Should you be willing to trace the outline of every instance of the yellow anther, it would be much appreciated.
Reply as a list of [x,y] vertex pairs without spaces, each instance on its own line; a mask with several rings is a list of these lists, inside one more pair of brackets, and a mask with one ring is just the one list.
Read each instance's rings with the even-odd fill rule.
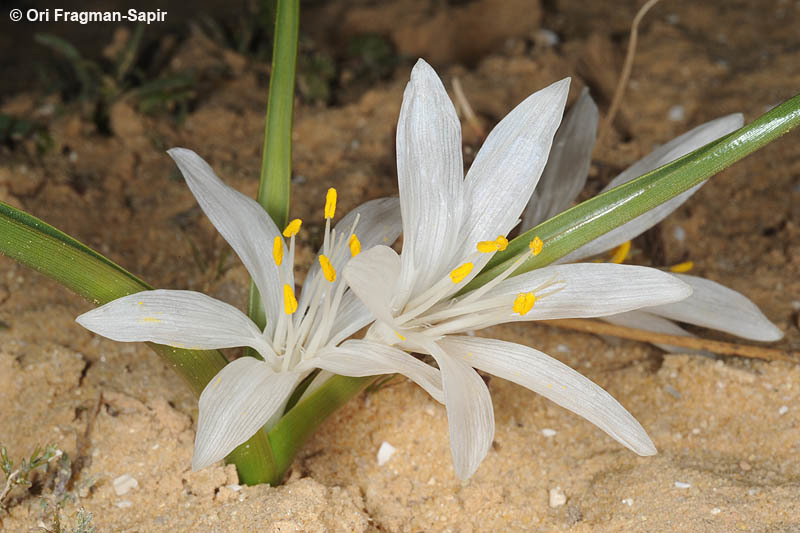
[[395,330],[394,332],[397,337],[402,341],[406,341],[406,337],[401,334],[397,331]]
[[536,236],[530,243],[529,246],[531,251],[534,256],[538,255],[542,251],[544,243],[540,237]]
[[694,265],[693,261],[688,261],[676,264],[670,267],[669,270],[674,273],[684,273],[689,271],[693,269]]
[[289,238],[296,235],[299,231],[302,224],[302,220],[298,218],[291,220],[286,227],[283,232],[284,237]]
[[502,251],[506,249],[508,245],[508,240],[502,236],[498,236],[496,240],[492,241],[481,241],[477,243],[477,248],[478,252],[483,253],[492,253],[498,251]]
[[319,262],[326,280],[333,283],[336,279],[336,272],[329,259],[326,255],[320,254],[319,258]]
[[285,283],[283,287],[284,297],[284,310],[287,315],[293,314],[298,309],[298,304],[291,286]]
[[143,317],[139,319],[140,322],[145,323],[158,323],[162,322],[162,320],[158,318],[154,317]]
[[277,266],[281,265],[283,257],[283,239],[279,236],[275,236],[273,243],[273,255],[274,261]]
[[536,299],[534,292],[529,292],[527,293],[519,293],[515,299],[513,305],[513,312],[523,315],[527,314],[533,307],[535,303]]
[[451,271],[450,276],[453,283],[457,284],[464,280],[466,277],[472,270],[474,266],[472,262],[467,262],[458,267]]
[[335,188],[329,188],[326,195],[326,201],[324,215],[325,219],[332,219],[335,214],[337,199],[337,192]]
[[481,253],[493,253],[499,250],[499,247],[496,241],[481,241],[477,243],[477,251]]
[[348,243],[350,250],[352,258],[356,256],[361,252],[361,244],[359,240],[355,234],[352,234],[349,239]]
[[495,242],[497,243],[498,247],[498,251],[504,251],[507,247],[509,243],[506,237],[505,237],[501,235],[499,236],[498,236]]
[[611,263],[620,264],[624,262],[628,255],[631,247],[631,241],[626,241],[617,247],[614,252],[610,260]]

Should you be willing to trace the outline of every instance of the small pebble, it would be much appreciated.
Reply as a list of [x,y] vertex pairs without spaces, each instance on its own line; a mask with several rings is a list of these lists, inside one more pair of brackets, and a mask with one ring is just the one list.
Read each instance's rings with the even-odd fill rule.
[[680,105],[675,105],[670,108],[668,112],[668,116],[669,120],[674,121],[680,121],[684,120],[685,116],[685,110],[684,106]]
[[631,498],[626,498],[622,500],[622,503],[629,506],[630,507],[632,507],[633,503],[633,499]]
[[721,509],[715,507],[710,510],[710,511],[712,515],[717,515],[721,513]]
[[691,487],[691,484],[689,483],[679,481],[675,481],[674,484],[675,487],[681,489],[687,489]]
[[555,436],[557,433],[557,431],[549,428],[545,428],[541,430],[542,435],[545,437],[549,438]]
[[119,508],[128,508],[132,506],[133,504],[131,501],[127,500],[121,500],[115,503],[115,505]]
[[674,238],[679,242],[683,242],[685,240],[686,236],[686,231],[680,226],[675,226],[673,233]]
[[741,470],[746,471],[750,471],[752,468],[750,464],[744,461],[741,461],[739,464]]
[[788,406],[784,405],[779,408],[778,413],[779,415],[783,415],[787,413],[788,411]]
[[560,353],[570,353],[571,349],[566,345],[562,344],[558,344],[555,349]]
[[113,486],[115,493],[119,496],[126,494],[131,490],[138,487],[138,481],[134,478],[128,474],[123,474],[113,480]]
[[385,441],[384,441],[380,446],[377,456],[378,465],[381,466],[388,462],[397,449]]
[[560,486],[558,486],[549,490],[549,506],[552,508],[563,506],[566,502],[567,498]]

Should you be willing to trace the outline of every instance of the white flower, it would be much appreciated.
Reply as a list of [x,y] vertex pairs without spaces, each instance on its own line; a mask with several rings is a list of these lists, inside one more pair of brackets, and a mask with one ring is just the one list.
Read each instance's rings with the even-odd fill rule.
[[[759,341],[773,341],[781,339],[784,334],[745,296],[718,283],[699,277],[682,274],[674,274],[693,288],[691,296],[679,302],[645,308],[603,318],[608,322],[646,330],[677,335],[691,335],[672,321],[683,322],[719,330],[741,337]],[[523,214],[522,229],[526,230],[554,216],[569,207],[586,182],[596,137],[598,110],[586,89],[567,114],[555,137],[549,159],[530,201]],[[738,113],[719,118],[699,126],[663,145],[615,177],[601,192],[618,186],[687,154],[741,127],[743,123],[743,116]],[[610,250],[636,237],[662,220],[682,204],[703,185],[706,181],[577,249],[560,259],[559,263],[578,261]]]
[[337,275],[352,256],[377,244],[392,244],[400,232],[398,201],[390,198],[368,201],[344,217],[332,231],[330,226],[336,207],[336,190],[330,189],[326,200],[324,245],[307,277],[299,303],[295,297],[293,276],[295,236],[300,226],[299,218],[291,222],[282,234],[289,238],[288,245],[264,209],[253,200],[224,184],[205,161],[192,151],[178,148],[169,150],[206,215],[242,260],[263,298],[268,323],[262,332],[246,315],[230,305],[197,292],[180,290],[160,290],[146,291],[120,298],[76,318],[79,324],[96,333],[120,342],[149,341],[183,348],[206,349],[247,346],[256,350],[264,360],[244,356],[229,364],[213,378],[201,394],[193,466],[197,470],[218,461],[250,437],[282,410],[294,387],[315,368],[353,377],[402,372],[436,396],[441,397],[438,371],[399,350],[368,341],[342,341],[372,321],[370,313]]
[[[516,225],[544,167],[565,104],[569,80],[562,80],[530,96],[505,117],[487,138],[465,178],[462,165],[460,125],[454,109],[436,73],[421,59],[415,67],[405,93],[397,130],[398,175],[404,235],[402,256],[385,246],[377,246],[352,259],[343,272],[348,284],[378,319],[365,336],[405,349],[432,355],[440,369],[456,474],[463,479],[472,475],[488,451],[495,430],[490,392],[473,367],[521,384],[588,419],[624,445],[642,456],[657,453],[642,426],[608,393],[569,367],[535,349],[504,341],[459,335],[468,331],[510,321],[602,316],[681,300],[690,294],[691,288],[670,275],[649,268],[610,264],[578,264],[547,267],[508,279],[518,264],[481,288],[461,296],[454,295],[480,271],[495,251],[506,248],[504,236]],[[533,241],[531,254],[540,251],[541,241]]]

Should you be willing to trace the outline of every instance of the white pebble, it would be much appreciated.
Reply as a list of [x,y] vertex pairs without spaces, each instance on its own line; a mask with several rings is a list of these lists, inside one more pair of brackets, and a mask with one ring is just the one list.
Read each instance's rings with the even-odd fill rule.
[[552,508],[563,506],[566,502],[567,498],[560,486],[558,486],[549,490],[549,506]]
[[225,487],[235,492],[237,492],[241,490],[242,488],[242,486],[237,484],[228,484],[230,485],[226,485]]
[[378,465],[381,466],[388,462],[397,449],[385,441],[384,441],[380,446],[377,456]]
[[119,496],[126,494],[131,490],[138,487],[138,481],[134,478],[128,474],[124,474],[113,480],[113,486],[115,493]]
[[549,438],[555,436],[557,433],[557,431],[549,428],[545,428],[541,430],[542,435],[545,437]]
[[686,236],[686,231],[680,226],[675,226],[673,232],[674,237],[678,242],[682,242],[685,240]]
[[681,489],[687,489],[691,487],[691,484],[686,482],[676,481],[675,480],[674,485],[675,487]]
[[787,413],[789,408],[785,405],[784,405],[779,408],[778,413],[779,415],[783,415]]
[[571,349],[566,345],[562,344],[558,344],[556,347],[556,350],[561,353],[570,353]]
[[717,515],[721,513],[721,509],[716,507],[715,507],[710,510],[710,511],[712,515]]
[[622,503],[629,506],[630,507],[632,507],[633,503],[633,499],[631,498],[626,498],[622,500]]
[[675,105],[670,108],[668,112],[668,116],[669,120],[674,121],[679,121],[684,120],[685,116],[685,110],[684,106],[680,105]]
[[132,506],[133,504],[131,501],[127,500],[121,500],[115,503],[115,505],[119,508],[128,508]]

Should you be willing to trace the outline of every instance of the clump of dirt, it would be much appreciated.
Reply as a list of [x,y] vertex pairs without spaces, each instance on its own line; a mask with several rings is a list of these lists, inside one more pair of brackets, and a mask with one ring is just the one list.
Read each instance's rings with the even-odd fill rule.
[[[642,422],[659,449],[657,457],[641,458],[629,453],[588,423],[532,393],[498,378],[490,381],[497,424],[494,446],[473,479],[462,484],[452,474],[445,409],[402,378],[360,397],[335,414],[301,451],[283,487],[241,487],[233,467],[216,466],[193,474],[190,465],[197,413],[196,400],[171,369],[143,345],[118,344],[92,335],[73,322],[90,304],[4,257],[0,261],[0,438],[13,458],[28,454],[37,444],[54,443],[71,458],[70,480],[59,499],[64,524],[74,522],[79,507],[90,511],[99,531],[542,531],[791,530],[800,528],[795,496],[799,487],[800,369],[794,364],[664,353],[648,345],[571,333],[540,325],[517,324],[481,333],[535,346],[575,368],[608,390]],[[55,114],[41,111],[49,101],[27,92],[5,102],[0,111],[45,121],[53,147],[41,154],[31,139],[1,150],[0,200],[23,208],[100,251],[156,286],[200,290],[243,308],[247,297],[247,273],[201,212],[164,149],[183,145],[201,154],[229,184],[254,197],[257,187],[267,83],[265,67],[196,34],[174,56],[172,68],[195,67],[204,87],[183,121],[142,113],[123,98],[110,109],[108,135],[77,109]],[[382,32],[403,56],[393,74],[338,107],[299,102],[295,122],[292,215],[305,219],[298,243],[298,280],[311,262],[322,235],[325,189],[337,186],[342,213],[371,198],[396,194],[394,128],[413,56],[432,58],[449,89],[457,76],[482,124],[492,126],[529,93],[567,75],[573,76],[571,99],[587,84],[605,111],[624,52],[625,34],[634,10],[580,2],[437,2],[404,0],[378,5],[335,2],[308,11],[308,32],[341,47],[353,33]],[[597,191],[624,167],[680,133],[725,113],[743,112],[749,121],[800,87],[796,8],[781,4],[781,18],[764,17],[759,6],[674,1],[654,8],[642,27],[637,58],[620,119],[596,152],[585,196]],[[662,225],[634,243],[634,262],[659,266],[692,258],[697,273],[747,294],[787,335],[776,348],[800,349],[800,211],[800,149],[788,137],[715,177]],[[6,531],[33,531],[51,519],[39,501],[54,496],[51,471],[32,493],[16,488],[0,523]],[[485,133],[464,124],[465,160],[470,163]],[[376,452],[385,441],[397,451],[380,466]],[[321,21],[333,13],[345,21],[335,34]]]

